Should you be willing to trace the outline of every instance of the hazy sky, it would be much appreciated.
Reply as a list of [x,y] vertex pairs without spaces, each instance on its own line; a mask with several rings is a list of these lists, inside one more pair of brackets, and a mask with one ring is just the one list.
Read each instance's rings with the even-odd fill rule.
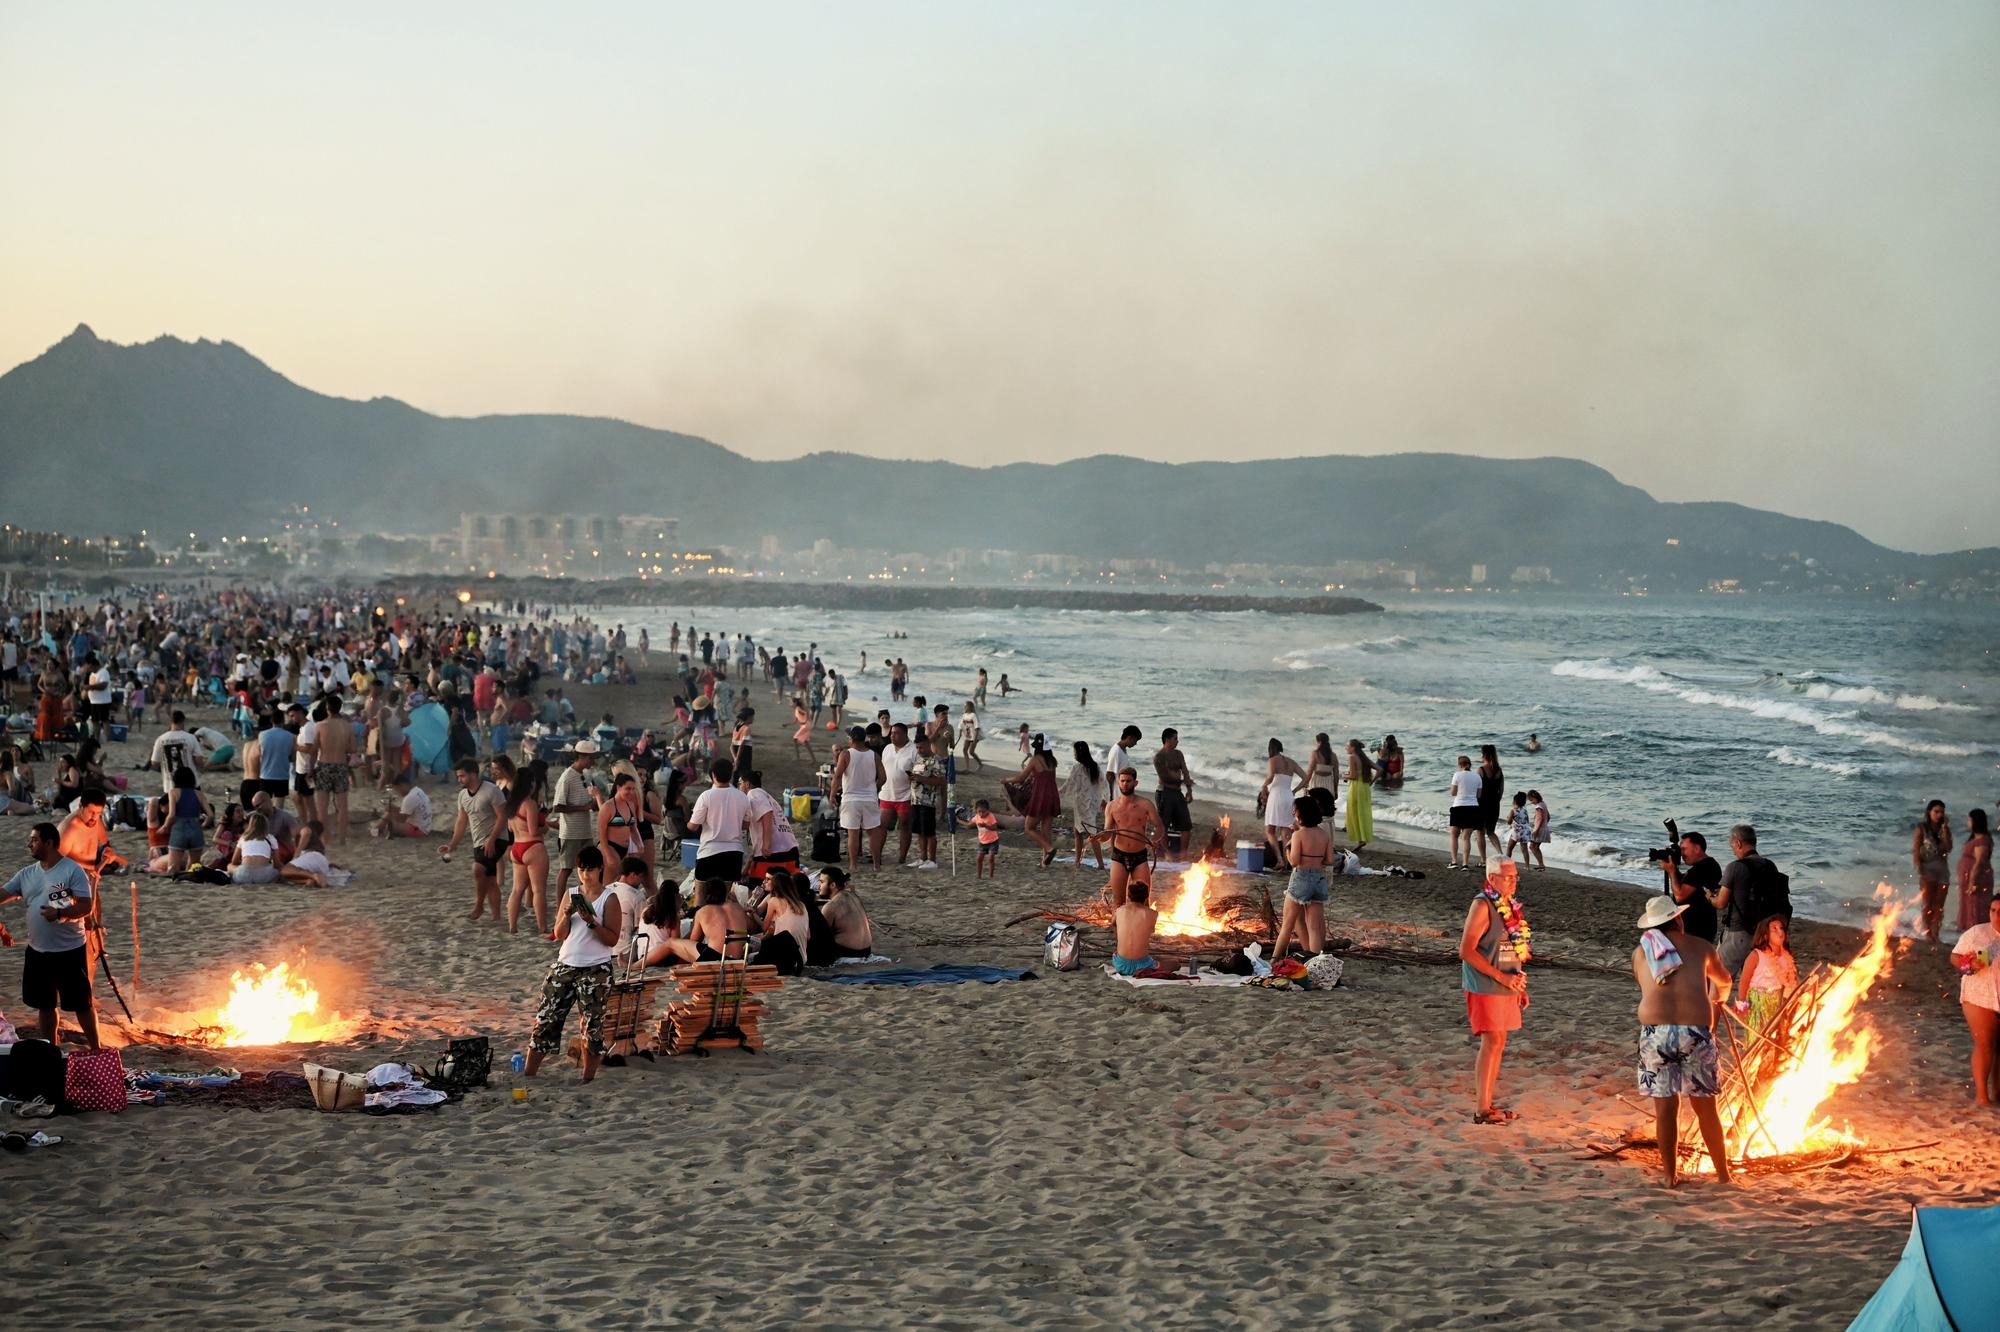
[[[982,463],[1120,451],[1164,460],[1421,449],[1586,457],[1664,498],[1728,498],[1839,521],[1909,549],[2000,543],[2000,7],[1993,4],[1145,4],[470,5],[26,4],[0,0],[0,367],[35,356],[81,320],[119,342],[172,334],[233,339],[307,387],[461,414],[550,410],[616,416],[700,434],[759,457],[832,449]],[[1479,504],[1439,475],[1440,503]]]

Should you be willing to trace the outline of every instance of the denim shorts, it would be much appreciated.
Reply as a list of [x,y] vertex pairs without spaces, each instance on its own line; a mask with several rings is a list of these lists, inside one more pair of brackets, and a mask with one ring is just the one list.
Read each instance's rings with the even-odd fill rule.
[[1285,890],[1285,895],[1289,900],[1302,904],[1329,901],[1330,892],[1327,871],[1322,867],[1295,867],[1292,871]]

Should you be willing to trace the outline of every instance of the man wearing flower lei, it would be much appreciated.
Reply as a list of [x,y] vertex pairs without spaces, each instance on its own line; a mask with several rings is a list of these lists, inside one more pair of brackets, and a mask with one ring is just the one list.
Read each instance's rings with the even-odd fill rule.
[[1483,1124],[1506,1124],[1517,1118],[1515,1113],[1494,1103],[1494,1091],[1509,1032],[1519,1028],[1528,1002],[1525,965],[1529,959],[1531,931],[1516,896],[1518,866],[1511,859],[1490,863],[1485,883],[1469,907],[1458,950],[1470,1025],[1481,1041],[1475,1064],[1476,1100],[1474,1121]]

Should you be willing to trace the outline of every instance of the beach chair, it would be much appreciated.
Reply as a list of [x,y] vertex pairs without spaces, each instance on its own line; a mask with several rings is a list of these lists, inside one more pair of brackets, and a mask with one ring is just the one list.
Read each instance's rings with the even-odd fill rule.
[[[775,967],[750,964],[745,958],[693,964],[672,969],[671,975],[682,994],[669,1004],[660,1025],[656,1048],[670,1054],[704,1054],[714,1048],[738,1048],[754,1052],[762,1050],[761,1019],[766,1010],[761,994],[782,988],[783,982]],[[748,933],[728,935],[724,950],[740,941],[748,952]]]

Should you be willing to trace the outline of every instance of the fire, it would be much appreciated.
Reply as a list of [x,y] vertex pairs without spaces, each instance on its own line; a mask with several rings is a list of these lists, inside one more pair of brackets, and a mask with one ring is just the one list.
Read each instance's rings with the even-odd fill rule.
[[[1878,1045],[1877,1035],[1856,1010],[1890,965],[1894,930],[1904,904],[1890,899],[1873,918],[1869,942],[1845,968],[1817,967],[1771,1024],[1754,1036],[1744,1032],[1717,1104],[1734,1159],[1745,1160],[1809,1153],[1852,1145],[1860,1140],[1844,1129],[1835,1128],[1819,1109],[1838,1089],[1861,1080]],[[1876,896],[1894,898],[1886,885]]]
[[1211,872],[1205,863],[1197,862],[1180,876],[1179,890],[1171,903],[1156,902],[1160,913],[1155,926],[1156,935],[1183,937],[1193,935],[1206,935],[1230,929],[1227,919],[1210,912],[1206,901]]
[[293,974],[288,963],[281,962],[272,968],[253,963],[248,970],[232,973],[230,997],[218,1012],[213,1025],[218,1030],[213,1043],[225,1046],[258,1046],[317,1039],[324,1024],[314,1021],[319,1008],[319,993],[303,974]]

